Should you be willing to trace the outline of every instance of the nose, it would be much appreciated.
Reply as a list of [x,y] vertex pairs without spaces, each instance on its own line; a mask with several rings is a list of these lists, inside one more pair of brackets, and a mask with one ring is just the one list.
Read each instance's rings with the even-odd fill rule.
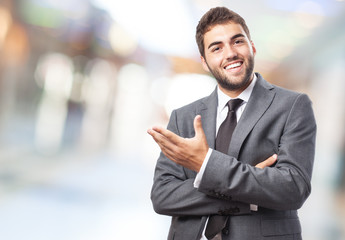
[[234,48],[230,45],[226,45],[224,53],[225,55],[224,57],[228,60],[233,60],[237,59],[237,55],[238,57],[236,49]]

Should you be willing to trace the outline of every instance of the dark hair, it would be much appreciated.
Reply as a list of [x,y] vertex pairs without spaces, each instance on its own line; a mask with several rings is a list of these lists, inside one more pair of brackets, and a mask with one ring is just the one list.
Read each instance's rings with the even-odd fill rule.
[[205,33],[209,31],[213,26],[220,24],[225,24],[231,22],[238,24],[240,24],[245,32],[248,38],[251,39],[249,30],[244,19],[238,14],[235,12],[225,7],[215,7],[217,8],[212,8],[207,12],[203,15],[198,24],[196,30],[196,40],[201,56],[205,57],[204,54],[205,54],[204,49],[204,37]]

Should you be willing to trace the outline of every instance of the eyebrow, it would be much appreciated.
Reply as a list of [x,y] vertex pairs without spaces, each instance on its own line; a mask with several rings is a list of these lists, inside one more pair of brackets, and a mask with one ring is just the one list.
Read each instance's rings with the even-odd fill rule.
[[[231,37],[231,40],[241,37],[245,37],[245,35],[241,33],[239,33]],[[208,47],[209,50],[212,46],[217,45],[222,43],[222,41],[214,41],[216,42],[212,42]]]

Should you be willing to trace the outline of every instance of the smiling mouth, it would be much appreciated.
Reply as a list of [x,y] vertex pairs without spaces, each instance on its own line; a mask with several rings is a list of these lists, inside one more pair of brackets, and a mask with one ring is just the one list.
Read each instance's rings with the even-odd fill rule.
[[233,63],[226,66],[223,68],[226,70],[234,69],[239,67],[244,63],[242,62],[235,62],[237,63]]

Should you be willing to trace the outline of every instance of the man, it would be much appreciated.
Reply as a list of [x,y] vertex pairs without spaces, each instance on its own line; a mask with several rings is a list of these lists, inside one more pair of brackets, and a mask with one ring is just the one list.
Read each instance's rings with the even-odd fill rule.
[[[217,81],[217,88],[211,95],[172,112],[167,129],[154,127],[148,131],[161,148],[162,152],[157,162],[151,196],[154,208],[157,213],[173,216],[168,238],[178,240],[221,239],[247,240],[256,239],[301,239],[301,228],[297,212],[311,192],[311,179],[314,156],[316,126],[310,100],[306,95],[289,91],[273,85],[264,80],[260,74],[253,72],[256,50],[245,22],[238,14],[223,7],[217,7],[207,12],[201,19],[197,27],[196,37],[204,69],[212,73]],[[230,102],[237,102],[237,108],[232,109]]]

